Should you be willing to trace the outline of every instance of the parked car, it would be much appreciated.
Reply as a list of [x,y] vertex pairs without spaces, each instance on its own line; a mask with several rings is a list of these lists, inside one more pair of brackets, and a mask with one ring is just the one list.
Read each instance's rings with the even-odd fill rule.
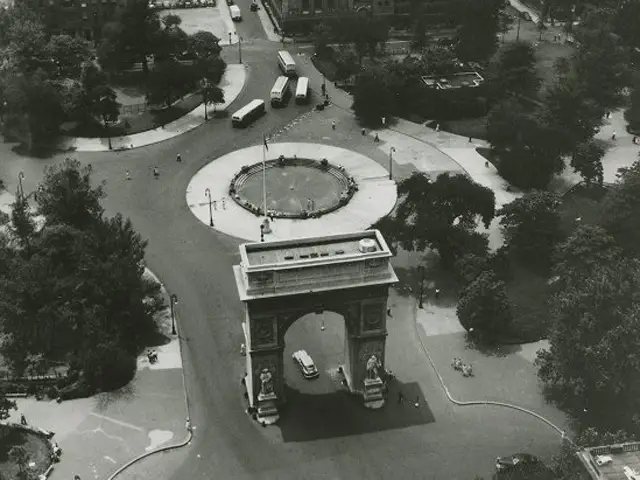
[[300,368],[304,378],[309,379],[317,378],[320,375],[312,359],[309,355],[305,350],[299,350],[294,352],[292,356],[293,360],[297,363]]
[[258,9],[258,2],[257,4],[256,0],[252,0],[252,2],[250,8],[250,9],[252,12],[256,12]]
[[230,6],[234,4],[234,1],[232,0],[226,0],[227,5]]
[[497,471],[496,480],[555,480],[555,475],[553,471],[538,458],[533,455],[525,453],[517,453],[510,456],[496,458],[496,469]]

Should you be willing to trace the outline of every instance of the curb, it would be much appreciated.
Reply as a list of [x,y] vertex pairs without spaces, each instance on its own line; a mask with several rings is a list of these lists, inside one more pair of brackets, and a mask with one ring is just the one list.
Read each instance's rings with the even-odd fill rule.
[[477,406],[481,405],[488,406],[493,406],[507,408],[527,414],[541,421],[553,429],[560,434],[562,439],[573,445],[574,444],[564,431],[559,427],[549,420],[541,415],[529,409],[505,402],[486,400],[479,400],[463,401],[455,399],[450,393],[449,390],[440,374],[419,333],[419,326],[417,322],[417,307],[414,303],[413,312],[413,321],[415,332],[423,351],[426,355],[433,370],[436,374],[441,385],[449,401],[454,404],[461,407],[470,406]]
[[[190,443],[193,437],[193,432],[192,427],[188,428],[186,437],[181,441],[177,443],[160,447],[140,455],[132,459],[120,467],[113,473],[108,476],[106,480],[112,480],[129,468],[144,459],[153,455],[185,447]],[[183,368],[181,369],[184,395],[187,415],[187,419],[190,419],[190,405],[188,392],[184,369],[184,359],[182,345],[181,325],[178,319],[178,315],[175,313],[177,336],[179,340],[180,356],[183,363]],[[146,268],[146,271],[155,279],[159,282],[163,290],[166,289],[164,285],[150,269]]]

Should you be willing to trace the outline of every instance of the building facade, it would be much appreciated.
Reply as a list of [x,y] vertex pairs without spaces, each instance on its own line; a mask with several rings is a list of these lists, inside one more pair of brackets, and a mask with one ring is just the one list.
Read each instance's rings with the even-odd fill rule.
[[46,28],[51,34],[64,34],[72,36],[79,36],[89,41],[96,41],[100,39],[103,26],[108,22],[113,20],[116,16],[127,4],[127,0],[17,0],[16,4],[20,3],[39,13]]

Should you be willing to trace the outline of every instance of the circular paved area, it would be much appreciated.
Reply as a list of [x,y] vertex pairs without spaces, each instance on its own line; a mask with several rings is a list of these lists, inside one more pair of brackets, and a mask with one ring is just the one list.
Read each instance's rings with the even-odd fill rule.
[[[325,158],[334,166],[342,165],[348,175],[354,177],[359,189],[348,204],[335,211],[316,219],[276,219],[271,225],[272,233],[264,236],[266,241],[334,234],[365,230],[393,209],[397,199],[396,183],[388,178],[388,171],[374,161],[365,156],[346,149],[319,144],[301,143],[271,143],[265,157],[269,161],[280,156],[319,159]],[[196,173],[187,187],[186,201],[193,214],[202,222],[209,226],[209,204],[204,190],[209,188],[215,204],[213,211],[214,229],[231,236],[250,241],[260,241],[260,224],[263,219],[245,210],[228,197],[228,188],[235,174],[245,165],[251,165],[262,161],[263,145],[236,150],[211,162]]]

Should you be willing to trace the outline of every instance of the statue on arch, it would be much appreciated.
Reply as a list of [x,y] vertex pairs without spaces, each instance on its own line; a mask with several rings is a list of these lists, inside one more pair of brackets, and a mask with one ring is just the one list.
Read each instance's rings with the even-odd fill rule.
[[274,390],[273,383],[273,376],[269,369],[265,368],[261,371],[260,377],[261,387],[260,394],[265,395],[271,394]]
[[367,375],[367,379],[375,379],[379,378],[379,370],[381,367],[381,362],[375,354],[368,358],[366,365]]

